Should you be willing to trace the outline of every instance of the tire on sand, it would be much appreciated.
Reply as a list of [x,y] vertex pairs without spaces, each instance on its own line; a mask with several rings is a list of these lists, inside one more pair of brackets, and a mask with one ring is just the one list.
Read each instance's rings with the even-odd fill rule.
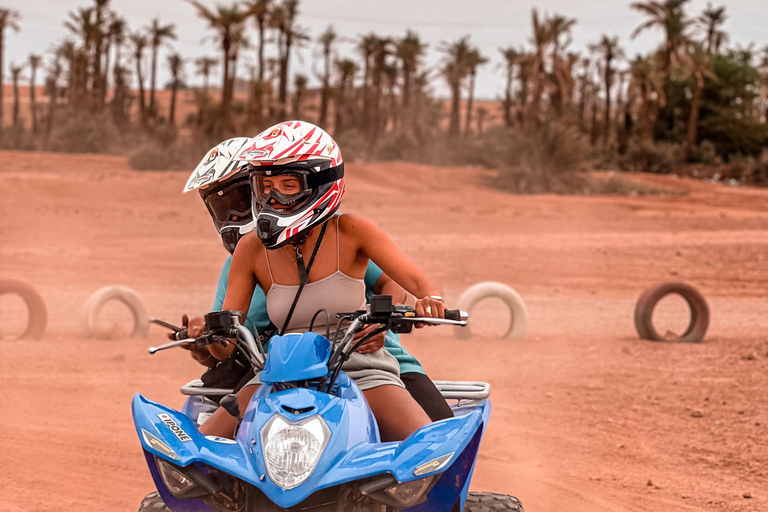
[[[523,335],[526,330],[528,315],[528,310],[521,296],[512,288],[501,283],[488,281],[475,284],[466,290],[460,297],[458,301],[458,308],[469,313],[479,301],[489,298],[497,298],[503,301],[510,310],[510,325],[502,337],[518,337]],[[455,327],[454,332],[458,339],[471,339],[471,331],[469,325],[465,327]]]
[[464,512],[524,512],[523,504],[513,496],[495,493],[485,492],[470,492],[467,496],[464,509]]
[[17,339],[41,339],[45,332],[47,324],[47,309],[44,301],[41,295],[30,285],[22,281],[7,279],[0,279],[0,295],[11,294],[19,296],[26,304],[28,311],[28,320],[27,327]]
[[652,319],[654,309],[660,300],[670,294],[678,294],[688,303],[690,310],[690,323],[685,332],[680,337],[678,341],[688,343],[697,343],[702,341],[708,328],[710,315],[709,308],[705,299],[696,289],[685,283],[668,282],[656,284],[645,290],[638,300],[635,310],[635,327],[641,339],[653,341],[668,341],[657,332],[653,324]]
[[133,330],[131,334],[131,338],[147,338],[149,331],[149,317],[145,304],[136,292],[130,288],[118,285],[110,285],[102,288],[93,293],[86,301],[83,308],[82,325],[84,331],[87,336],[98,337],[104,337],[105,333],[98,328],[98,317],[104,305],[112,299],[123,303],[130,309],[134,319]]
[[139,508],[138,512],[171,512],[164,503],[157,491],[148,494],[142,501]]

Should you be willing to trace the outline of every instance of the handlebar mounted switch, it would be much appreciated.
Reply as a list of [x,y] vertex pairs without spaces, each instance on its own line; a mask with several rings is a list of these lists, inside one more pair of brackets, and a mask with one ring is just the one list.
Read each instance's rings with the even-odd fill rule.
[[228,311],[213,312],[209,313],[204,316],[205,324],[205,331],[210,334],[227,337],[231,336],[233,331],[236,331],[236,326],[240,324],[239,317],[244,316],[242,312],[234,310],[226,310]]

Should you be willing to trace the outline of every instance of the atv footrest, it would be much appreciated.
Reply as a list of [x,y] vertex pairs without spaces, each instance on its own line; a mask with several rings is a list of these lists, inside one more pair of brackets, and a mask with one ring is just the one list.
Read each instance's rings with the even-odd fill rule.
[[490,393],[490,384],[483,382],[455,381],[434,381],[434,383],[445,399],[454,399],[458,400],[469,399],[467,400],[488,398]]
[[180,390],[183,395],[194,396],[224,396],[233,393],[233,389],[215,388],[208,388],[204,387],[203,381],[199,379],[195,379],[183,386],[182,386]]

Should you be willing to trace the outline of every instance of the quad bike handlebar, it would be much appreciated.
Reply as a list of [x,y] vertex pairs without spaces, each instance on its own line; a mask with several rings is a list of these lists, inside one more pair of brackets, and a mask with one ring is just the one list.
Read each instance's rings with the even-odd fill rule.
[[[391,296],[372,296],[370,303],[365,310],[339,314],[337,329],[333,340],[335,348],[328,363],[332,373],[328,388],[330,390],[343,364],[355,350],[371,337],[391,329],[394,333],[410,333],[416,324],[465,326],[468,318],[466,312],[458,310],[444,310],[444,318],[418,317],[412,307],[405,305],[393,305]],[[240,323],[240,317],[246,316],[239,311],[210,312],[205,317],[205,333],[199,337],[188,338],[187,328],[179,328],[162,321],[155,322],[175,331],[176,341],[148,349],[150,354],[188,344],[195,344],[198,348],[217,343],[224,345],[230,341],[247,356],[256,371],[263,369],[266,357],[263,347],[255,339],[252,333]],[[377,324],[381,326],[353,343],[355,334],[364,326]],[[340,327],[345,320],[351,322],[344,332]],[[343,331],[343,337],[339,342],[338,337]]]

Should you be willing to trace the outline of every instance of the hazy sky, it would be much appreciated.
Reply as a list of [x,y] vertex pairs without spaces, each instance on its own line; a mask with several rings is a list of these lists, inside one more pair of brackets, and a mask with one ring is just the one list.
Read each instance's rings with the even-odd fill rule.
[[[403,36],[408,28],[414,29],[429,46],[426,64],[436,66],[442,55],[436,50],[442,41],[452,41],[470,33],[472,41],[491,62],[479,71],[477,92],[482,98],[493,99],[502,96],[503,84],[499,47],[527,45],[530,34],[530,15],[532,6],[544,12],[557,12],[577,19],[570,48],[580,50],[599,39],[601,34],[617,35],[630,58],[639,52],[646,52],[661,43],[663,36],[659,31],[648,31],[631,41],[629,35],[645,18],[629,8],[630,1],[618,0],[475,0],[471,1],[445,0],[398,0],[376,1],[350,0],[301,0],[298,24],[306,29],[313,42],[299,52],[300,58],[293,60],[292,72],[304,72],[316,84],[313,71],[321,71],[316,38],[331,24],[343,39],[336,51],[341,56],[353,56],[353,41],[361,34],[373,31],[380,35]],[[6,31],[6,64],[25,62],[30,53],[43,54],[69,33],[62,25],[68,11],[93,4],[87,0],[0,0],[0,6],[18,10],[22,16],[20,32]],[[132,30],[147,26],[153,17],[159,17],[162,23],[176,23],[178,39],[172,43],[177,52],[191,60],[202,55],[219,56],[219,51],[203,21],[196,16],[194,7],[181,0],[112,0],[111,7],[125,18]],[[733,43],[745,46],[753,41],[760,49],[768,45],[768,10],[765,0],[714,0],[713,5],[726,5],[729,17],[725,26]],[[687,7],[688,14],[697,14],[707,6],[707,0],[692,0]],[[246,63],[255,64],[255,50],[246,53],[239,66],[239,75],[244,76]],[[161,74],[158,84],[165,84],[168,78],[165,63],[166,48],[161,57]],[[199,83],[200,79],[194,75],[194,67],[191,63],[187,65],[187,83]],[[433,88],[444,95],[446,90],[441,80],[435,79]],[[204,4],[214,6],[215,0],[202,0]],[[256,32],[254,27],[251,32],[254,41]],[[229,5],[230,0],[220,0]]]

